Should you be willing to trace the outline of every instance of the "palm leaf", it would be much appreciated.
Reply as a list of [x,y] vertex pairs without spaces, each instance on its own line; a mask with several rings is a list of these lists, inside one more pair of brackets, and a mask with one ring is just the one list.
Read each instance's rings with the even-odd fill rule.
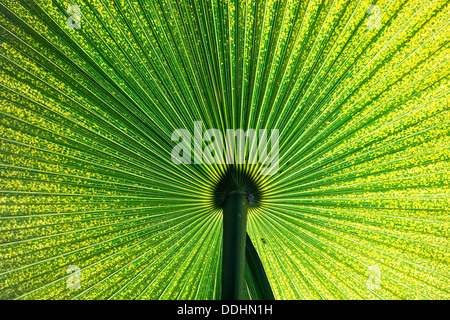
[[[249,180],[260,196],[257,205],[249,209],[247,230],[276,299],[446,299],[450,298],[449,141],[449,2],[416,0],[357,1],[333,0],[211,0],[91,0],[81,1],[18,0],[0,2],[0,168],[0,299],[221,299],[222,210],[217,204],[218,187],[229,172],[228,164],[173,164],[171,134],[177,129],[194,130],[193,121],[201,121],[205,129],[280,129],[279,170],[275,175],[259,175],[260,164],[238,166],[239,184]],[[68,5],[78,4],[81,14],[80,29],[67,27]],[[68,289],[68,266],[79,267],[80,289]],[[372,4],[380,9],[380,29],[369,27],[374,13],[366,12]],[[374,270],[379,270],[380,286],[369,286]],[[253,287],[247,273],[247,287]],[[248,298],[259,296],[246,292]]]

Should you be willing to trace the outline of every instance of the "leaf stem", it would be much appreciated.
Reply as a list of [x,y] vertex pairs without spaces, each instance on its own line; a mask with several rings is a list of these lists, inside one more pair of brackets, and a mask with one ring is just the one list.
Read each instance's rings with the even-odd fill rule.
[[231,191],[228,195],[223,204],[223,246],[222,269],[222,300],[241,300],[243,296],[245,261],[246,239],[246,232],[248,205],[248,201],[245,192],[241,191]]

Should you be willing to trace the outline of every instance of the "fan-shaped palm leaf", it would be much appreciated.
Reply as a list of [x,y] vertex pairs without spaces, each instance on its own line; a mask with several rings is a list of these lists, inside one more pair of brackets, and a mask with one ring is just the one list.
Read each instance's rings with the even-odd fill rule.
[[[221,299],[222,210],[215,199],[230,168],[227,164],[174,164],[170,156],[175,143],[170,138],[175,129],[186,129],[194,135],[194,121],[201,121],[205,129],[279,129],[279,171],[273,175],[260,175],[261,164],[237,166],[237,183],[250,182],[260,196],[256,204],[249,208],[247,230],[264,267],[276,299],[429,299],[448,299],[450,295],[449,105],[450,1],[392,0],[381,1],[301,0],[120,0],[53,0],[1,0],[0,5],[0,141],[1,145],[0,298],[29,299]],[[78,266],[81,277],[80,289],[67,289],[68,266]],[[66,24],[75,13],[66,10],[70,4],[80,6],[80,29]],[[254,284],[247,271],[246,297],[253,297]],[[374,275],[380,278],[380,285],[371,286]]]

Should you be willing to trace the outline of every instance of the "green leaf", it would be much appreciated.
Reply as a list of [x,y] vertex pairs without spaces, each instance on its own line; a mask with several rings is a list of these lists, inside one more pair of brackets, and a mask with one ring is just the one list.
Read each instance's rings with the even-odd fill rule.
[[[450,41],[449,1],[397,0],[376,1],[324,0],[76,0],[18,0],[0,1],[0,299],[220,299],[221,281],[223,214],[216,198],[227,194],[231,184],[255,189],[255,203],[248,211],[247,228],[276,299],[450,299]],[[230,164],[175,164],[170,155],[177,142],[170,139],[176,129],[185,129],[194,137],[194,121],[202,122],[204,131],[215,128],[224,135],[227,129],[279,129],[279,171],[273,175],[260,175],[263,164],[246,162],[229,176]],[[67,27],[69,4],[80,6],[80,29]],[[246,298],[259,296],[247,272]],[[262,154],[256,143],[246,143],[246,150]],[[74,290],[67,283],[78,283]]]

